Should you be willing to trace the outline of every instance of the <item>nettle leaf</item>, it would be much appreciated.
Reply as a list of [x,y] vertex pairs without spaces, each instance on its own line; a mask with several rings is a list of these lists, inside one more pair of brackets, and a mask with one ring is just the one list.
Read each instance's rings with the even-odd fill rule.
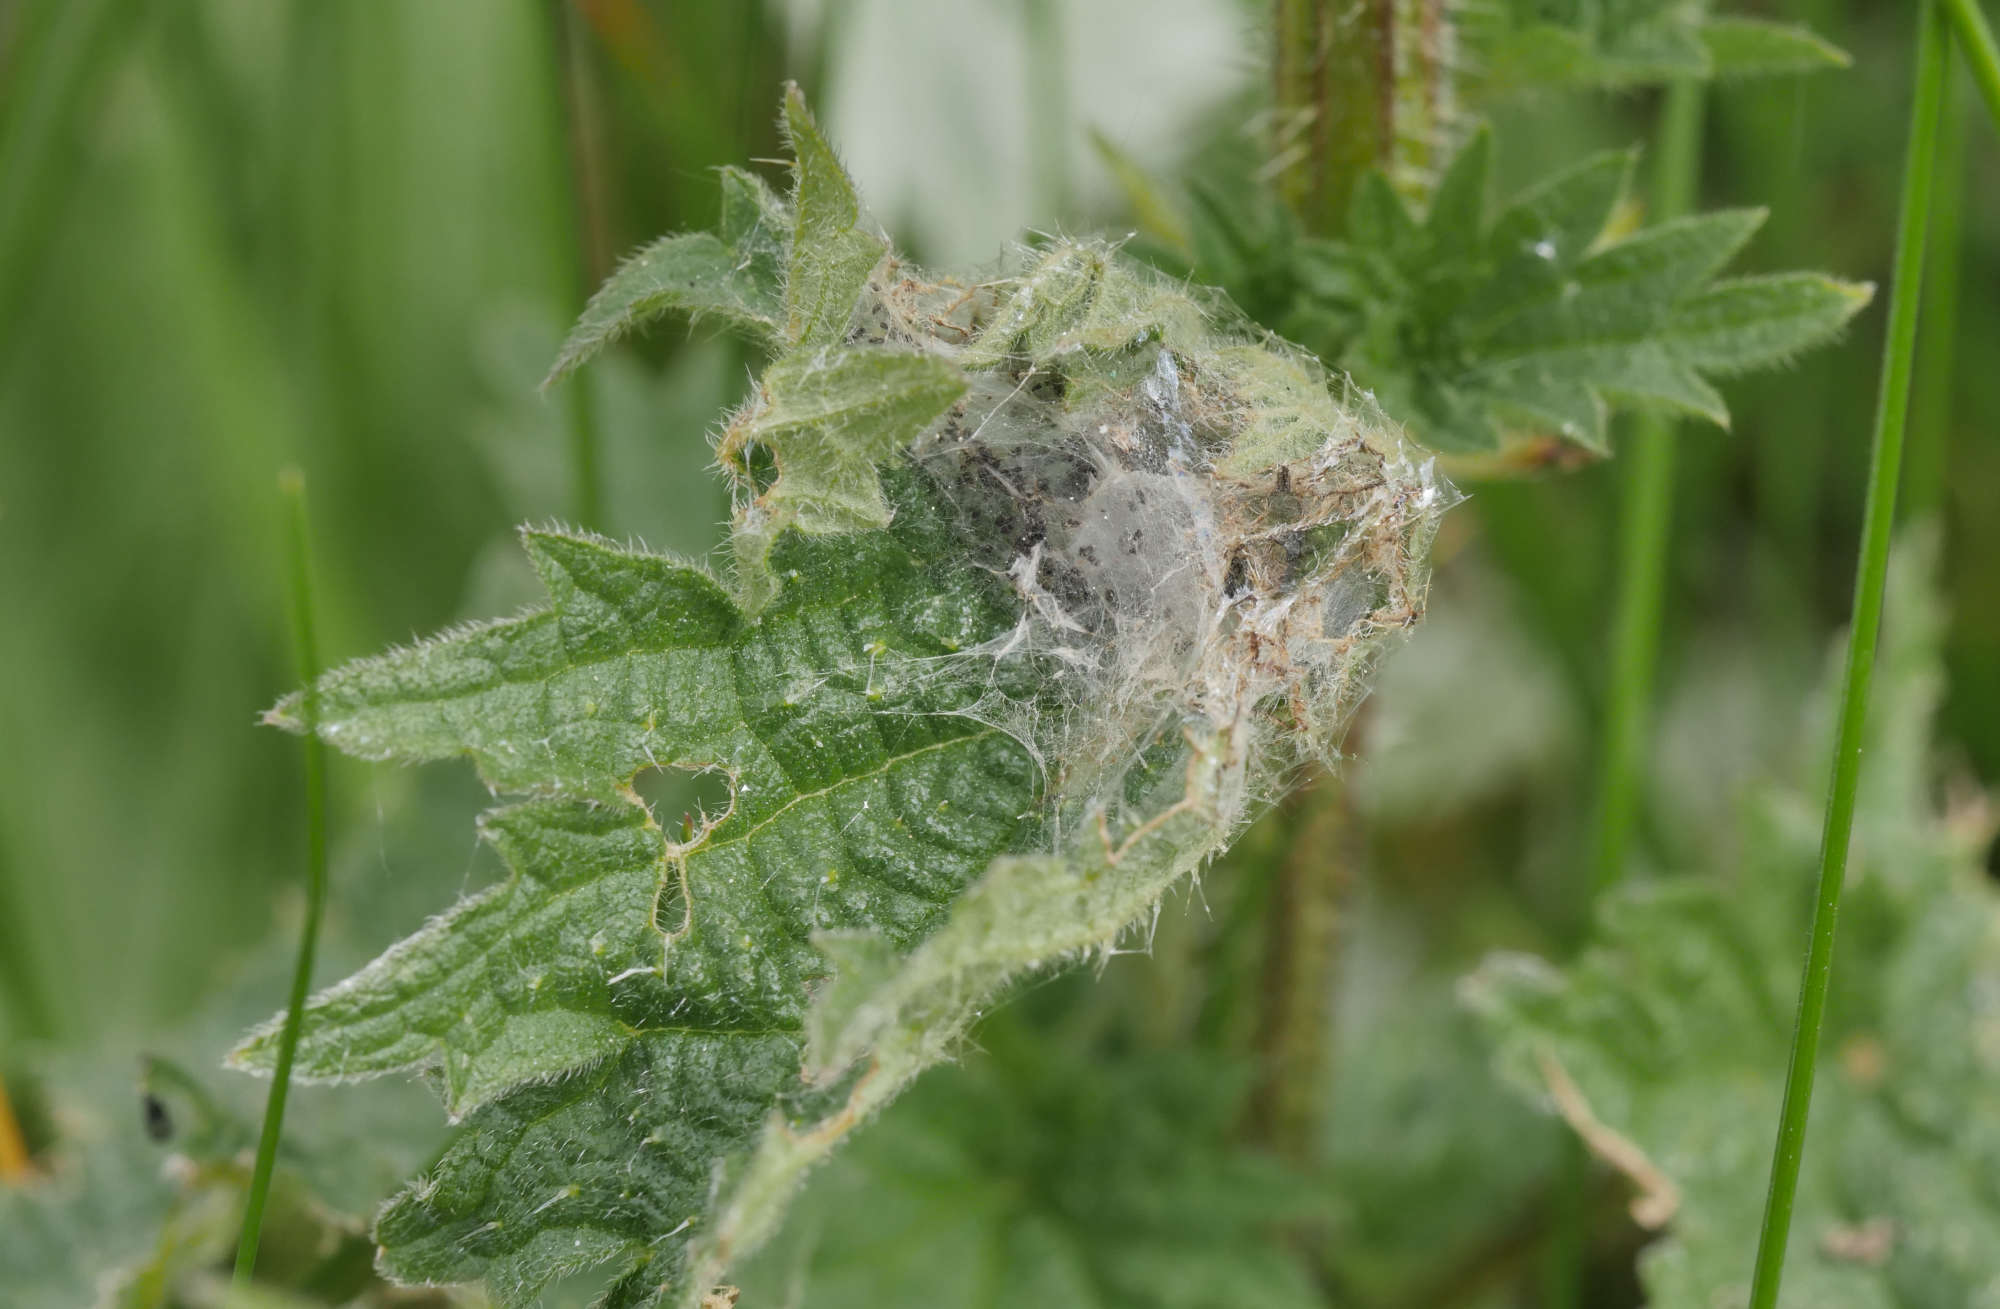
[[934,356],[869,349],[829,349],[814,353],[794,353],[776,362],[760,377],[757,397],[730,425],[717,451],[722,462],[750,476],[759,452],[768,452],[777,467],[776,479],[761,498],[766,535],[790,526],[816,534],[887,526],[891,515],[877,480],[876,465],[892,457],[944,415],[966,390],[966,378],[950,363]]
[[886,243],[861,225],[859,202],[852,184],[810,113],[798,86],[787,86],[782,124],[794,152],[796,226],[785,287],[786,339],[790,345],[810,348],[837,342],[845,333],[868,275],[886,253]]
[[980,1055],[921,1083],[875,1127],[810,1183],[786,1232],[744,1270],[744,1304],[802,1303],[821,1309],[874,1309],[902,1305],[963,1309],[984,1305],[1059,1305],[1081,1309],[1207,1309],[1227,1305],[1304,1309],[1325,1303],[1291,1234],[1330,1217],[1329,1191],[1319,1180],[1235,1141],[1250,1078],[1220,1053],[1122,1054],[1070,1052],[1023,1032],[988,1024],[979,1029]]
[[562,380],[601,350],[670,312],[716,316],[765,346],[819,346],[839,341],[869,273],[886,253],[886,243],[863,226],[858,197],[795,86],[787,89],[781,126],[796,155],[793,199],[787,205],[757,176],[731,166],[721,169],[722,201],[718,231],[673,234],[659,239],[627,259],[595,294],[560,351],[544,385]]
[[[2000,1279],[2000,1050],[1992,1043],[1993,1001],[2000,984],[2000,900],[1979,859],[1991,826],[1979,815],[1938,815],[1931,794],[1927,731],[1942,688],[1940,606],[1927,585],[1927,550],[1901,556],[1890,589],[1893,618],[1874,707],[1838,965],[1781,1303],[1804,1307],[1975,1303]],[[1732,876],[1692,875],[1623,888],[1602,908],[1592,946],[1568,969],[1521,957],[1495,957],[1466,986],[1498,1042],[1502,1069],[1516,1086],[1561,1113],[1603,1159],[1635,1183],[1634,1216],[1668,1232],[1640,1258],[1650,1303],[1668,1309],[1742,1301],[1746,1297],[1794,1010],[1798,950],[1808,931],[1821,785],[1777,787],[1758,803],[1743,866]]]
[[[1329,757],[1385,643],[1420,617],[1430,536],[1452,497],[1373,408],[1333,389],[1320,366],[1179,284],[1126,264],[1109,247],[1061,242],[976,285],[929,278],[861,230],[854,190],[793,89],[785,105],[799,176],[783,273],[780,348],[718,452],[736,488],[732,578],[586,535],[546,528],[523,537],[550,595],[548,608],[338,668],[269,716],[373,760],[470,759],[493,789],[523,797],[482,822],[510,872],[309,1005],[296,1075],[311,1082],[418,1069],[434,1076],[461,1134],[380,1216],[381,1267],[410,1282],[484,1280],[504,1304],[528,1303],[549,1279],[610,1264],[609,1305],[696,1304],[775,1229],[803,1174],[922,1071],[957,1050],[971,1022],[1014,979],[1112,946],[1310,759]],[[719,815],[653,813],[640,793],[657,770],[721,773],[730,793]],[[266,1026],[235,1053],[239,1066],[269,1068],[276,1028]]]
[[1545,182],[1486,220],[1483,201],[1491,168],[1489,139],[1484,131],[1474,134],[1444,175],[1422,222],[1379,176],[1359,186],[1346,240],[1301,243],[1299,294],[1286,331],[1342,363],[1435,448],[1453,451],[1491,450],[1504,434],[1548,434],[1602,452],[1613,403],[1666,409],[1726,426],[1728,409],[1707,378],[1768,366],[1829,338],[1870,299],[1871,288],[1806,273],[1712,281],[1760,225],[1763,211],[1736,210],[1674,220],[1627,235],[1607,235],[1630,179],[1630,154],[1603,154]]
[[1711,17],[1700,28],[1713,76],[1722,78],[1798,74],[1848,67],[1853,60],[1845,51],[1804,28],[1750,17]]
[[1497,4],[1467,7],[1458,17],[1467,46],[1480,51],[1477,79],[1492,90],[1562,84],[1620,87],[1687,77],[1700,78],[1802,73],[1847,66],[1847,54],[1805,29],[1758,19],[1712,16],[1701,0],[1646,0],[1608,5],[1589,0],[1505,0]]
[[626,260],[596,293],[562,347],[543,385],[562,380],[607,346],[671,312],[717,316],[763,345],[775,344],[785,332],[784,272],[794,225],[791,210],[758,176],[727,166],[721,170],[722,202],[718,232],[679,233],[660,238]]
[[[30,1045],[9,1049],[9,1085],[35,1153],[33,1172],[0,1188],[0,1298],[12,1309],[223,1304],[227,1262],[236,1251],[259,1107],[248,1083],[214,1088],[188,1069],[202,1070],[227,1029],[240,1025],[244,999],[259,1010],[289,962],[272,955],[214,997],[191,1028],[151,1029],[144,1038],[154,1052],[136,1058],[127,1040],[113,1052],[89,1054]],[[383,1188],[435,1149],[439,1135],[433,1112],[414,1088],[378,1086],[357,1094],[302,1093],[293,1099],[295,1128],[286,1135],[264,1218],[255,1287],[243,1293],[261,1302],[368,1306],[442,1303],[392,1287],[374,1273],[367,1219]]]

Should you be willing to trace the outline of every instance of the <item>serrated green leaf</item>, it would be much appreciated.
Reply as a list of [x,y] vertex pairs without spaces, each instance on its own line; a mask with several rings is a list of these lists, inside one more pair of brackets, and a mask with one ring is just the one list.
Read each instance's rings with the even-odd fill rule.
[[1669,221],[1585,254],[1565,257],[1556,242],[1572,234],[1558,231],[1540,235],[1524,249],[1510,241],[1491,251],[1496,263],[1513,266],[1514,274],[1471,300],[1464,310],[1466,336],[1502,352],[1532,353],[1575,346],[1623,346],[1650,335],[1662,305],[1707,280],[1734,256],[1765,218],[1762,210],[1735,210]]
[[1168,1055],[1096,1054],[1087,1059],[988,1023],[970,1065],[929,1078],[811,1181],[784,1236],[742,1272],[743,1303],[781,1303],[788,1294],[819,1309],[914,1305],[961,1309],[990,1304],[1061,1305],[1078,1309],[1216,1309],[1220,1306],[1301,1309],[1323,1303],[1297,1250],[1282,1235],[1326,1220],[1327,1191],[1296,1168],[1235,1142],[1248,1071],[1213,1052]]
[[1727,16],[1707,19],[1700,29],[1713,74],[1719,78],[1807,73],[1847,67],[1853,62],[1846,52],[1803,27],[1744,17]]
[[[1924,584],[1926,550],[1900,556],[1892,580],[1893,627],[1883,650],[1882,696],[1872,708],[1868,758],[1823,1067],[1815,1092],[1813,1141],[1804,1161],[1782,1305],[1834,1307],[1975,1303],[2000,1275],[2000,1199],[1990,1183],[2000,1165],[2000,1053],[1988,1038],[1993,988],[2000,985],[2000,899],[1980,867],[1980,847],[1934,812],[1923,739],[1940,690],[1938,605]],[[1798,946],[1807,933],[1819,787],[1809,778],[1761,796],[1744,865],[1729,876],[1693,874],[1621,889],[1602,909],[1592,946],[1567,969],[1513,956],[1493,959],[1467,985],[1498,1041],[1503,1072],[1529,1095],[1555,1108],[1636,1185],[1635,1216],[1668,1232],[1640,1260],[1651,1304],[1686,1309],[1740,1299],[1747,1288],[1793,1013]]]
[[1484,123],[1477,126],[1442,174],[1431,196],[1424,224],[1425,229],[1435,235],[1477,229],[1485,221],[1492,168],[1492,133]]
[[1066,337],[1084,325],[1109,266],[1108,252],[1098,247],[1063,245],[1045,255],[1020,282],[982,330],[971,357],[975,364],[995,364],[1010,356],[1020,356],[1036,364],[1047,363],[1064,344]]
[[1701,38],[1702,6],[1681,0],[1645,0],[1608,6],[1584,0],[1504,0],[1499,4],[1469,8],[1461,19],[1467,43],[1485,56],[1479,77],[1488,93],[1555,84],[1619,86],[1684,77],[1705,77],[1710,72],[1707,49]]
[[1710,17],[1708,4],[1683,0],[1636,0],[1606,5],[1589,0],[1504,0],[1497,4],[1468,7],[1458,15],[1464,43],[1481,55],[1466,89],[1489,95],[1556,84],[1621,87],[1685,77],[1740,76],[1794,73],[1844,66],[1848,59],[1840,50],[1802,28],[1750,18]]
[[662,237],[626,260],[593,297],[561,349],[543,385],[561,380],[609,345],[670,312],[717,315],[765,344],[775,343],[784,327],[783,270],[792,219],[787,208],[758,177],[732,167],[722,170],[722,210],[718,233],[684,233]]
[[[1017,751],[990,729],[917,732],[807,795],[776,784],[685,844],[670,844],[642,805],[547,802],[494,811],[482,826],[515,873],[511,880],[460,905],[341,986],[314,999],[295,1075],[305,1081],[343,1079],[434,1066],[443,1071],[446,1105],[456,1117],[525,1081],[597,1062],[653,1031],[763,1040],[771,1034],[799,1038],[808,985],[826,973],[807,935],[865,924],[903,945],[923,935],[945,904],[1009,840],[1031,784]],[[276,1033],[267,1027],[239,1048],[236,1063],[267,1071]],[[936,834],[936,795],[960,794],[949,845]],[[780,865],[783,851],[817,851],[804,873]]]
[[[741,632],[742,617],[718,583],[699,570],[660,556],[624,551],[600,539],[554,531],[528,531],[523,542],[552,599],[552,608],[525,618],[474,627],[336,670],[318,685],[320,731],[330,744],[363,758],[423,761],[468,755],[492,787],[519,792],[551,791],[616,801],[621,784],[645,768],[668,762],[700,766],[727,759],[738,711],[730,649]],[[266,716],[274,724],[298,731],[301,698],[295,694]]]
[[[379,1235],[396,1275],[415,1280],[487,1278],[504,1298],[615,1256],[637,1257],[706,1202],[711,1162],[751,1142],[786,1089],[797,1088],[810,985],[827,974],[810,934],[865,926],[899,948],[921,939],[992,856],[1030,832],[1035,779],[1019,747],[934,694],[916,699],[875,659],[932,655],[990,633],[1009,616],[986,579],[925,566],[912,547],[935,549],[940,526],[919,501],[905,501],[899,533],[779,550],[788,585],[753,622],[716,611],[714,584],[691,568],[598,541],[543,533],[529,538],[555,596],[551,611],[449,638],[328,678],[319,721],[329,740],[383,743],[394,758],[471,752],[495,785],[528,790],[533,772],[598,800],[538,802],[490,813],[484,827],[515,876],[467,902],[311,1005],[295,1075],[305,1082],[440,1066],[451,1111],[467,1114],[466,1134],[425,1181],[386,1211]],[[726,816],[675,843],[617,781],[627,768],[717,762],[729,767],[734,798]],[[736,721],[662,721],[661,703],[718,705]],[[517,682],[467,685],[458,670],[476,660],[512,666]],[[567,1152],[561,1175],[532,1197],[528,1183],[549,1167],[555,1141]],[[495,740],[539,735],[547,748],[524,761]],[[269,1029],[239,1050],[239,1063],[269,1063]],[[595,699],[548,694],[568,674]],[[650,1152],[663,1162],[635,1179],[628,1160]],[[391,704],[370,704],[365,689],[395,688]],[[574,638],[566,650],[545,644],[550,628]],[[700,1104],[698,1130],[681,1123]]]
[[[377,1221],[385,1268],[398,1279],[415,1282],[482,1280],[503,1303],[520,1304],[547,1281],[620,1258],[639,1259],[700,1218],[711,1188],[710,1162],[744,1146],[760,1128],[779,1087],[796,1077],[796,1045],[780,1033],[750,1038],[654,1032],[632,1042],[623,1054],[594,1069],[549,1085],[527,1087],[471,1116],[465,1131],[414,1187],[393,1199]],[[679,1245],[663,1243],[655,1266],[677,1261]]]
[[937,357],[869,349],[828,350],[815,353],[794,353],[773,364],[760,379],[757,399],[731,424],[718,451],[723,462],[748,470],[754,450],[769,451],[778,466],[777,480],[757,501],[769,518],[764,530],[772,534],[788,525],[813,535],[886,526],[890,516],[875,470],[940,418],[966,391],[965,377],[950,363]]
[[1504,0],[1496,4],[1465,7],[1458,15],[1462,41],[1479,55],[1464,90],[1489,96],[1557,84],[1622,87],[1675,79],[1793,74],[1846,66],[1846,53],[1803,28],[1750,17],[1710,16],[1708,4],[1686,0],[1632,0],[1606,5],[1589,0]]
[[[1125,267],[1107,247],[1057,242],[1036,267],[969,287],[839,253],[859,220],[851,189],[794,92],[786,113],[801,163],[785,301],[800,329],[723,438],[720,455],[737,486],[734,593],[695,567],[551,529],[526,534],[550,607],[336,670],[313,688],[316,729],[335,745],[373,759],[471,758],[492,788],[535,797],[485,820],[511,874],[312,1003],[298,1072],[309,1080],[435,1067],[462,1135],[382,1217],[383,1266],[417,1281],[483,1278],[511,1305],[551,1278],[612,1262],[611,1304],[696,1303],[775,1227],[805,1171],[955,1044],[1009,980],[1107,946],[1240,828],[1250,802],[1332,747],[1380,646],[1422,611],[1424,554],[1448,495],[1370,407],[1330,394],[1315,366],[1176,283]],[[723,815],[677,826],[638,799],[638,774],[661,767],[725,772],[732,797]],[[1330,546],[1300,555],[1271,543],[1314,534]],[[240,1060],[264,1061],[269,1037],[254,1034]],[[298,696],[270,720],[300,727]]]
[[[1551,435],[1603,452],[1611,403],[1667,408],[1727,426],[1727,406],[1703,373],[1724,375],[1767,364],[1830,337],[1866,300],[1866,290],[1807,275],[1783,276],[1756,292],[1708,285],[1761,223],[1761,210],[1724,211],[1669,222],[1613,240],[1605,236],[1631,176],[1630,152],[1605,153],[1551,178],[1512,202],[1488,225],[1472,200],[1483,193],[1490,164],[1483,134],[1474,136],[1451,167],[1421,227],[1382,180],[1359,187],[1348,241],[1308,244],[1299,252],[1298,303],[1286,329],[1348,369],[1427,443],[1449,452],[1492,449],[1504,431]],[[1758,346],[1723,362],[1717,352],[1739,325],[1741,344]]]
[[791,346],[809,349],[840,342],[846,331],[858,296],[869,274],[887,251],[884,243],[861,225],[858,197],[836,154],[821,133],[796,85],[787,87],[782,125],[795,154],[794,228],[785,291],[785,339]]
[[1371,171],[1363,176],[1356,186],[1349,211],[1348,230],[1354,243],[1392,261],[1400,261],[1412,246],[1420,228],[1385,174]]
[[1797,273],[1725,280],[1716,283],[1676,307],[1663,333],[1677,356],[1697,368],[1724,376],[1784,363],[1803,350],[1831,338],[1870,300],[1874,288],[1813,274]]
[[[1541,181],[1508,204],[1493,222],[1484,243],[1496,251],[1519,259],[1528,255],[1560,267],[1573,265],[1587,255],[1604,234],[1614,212],[1628,190],[1636,157],[1634,150],[1602,151]],[[1484,216],[1472,215],[1471,220],[1445,234],[1454,242],[1478,241]]]

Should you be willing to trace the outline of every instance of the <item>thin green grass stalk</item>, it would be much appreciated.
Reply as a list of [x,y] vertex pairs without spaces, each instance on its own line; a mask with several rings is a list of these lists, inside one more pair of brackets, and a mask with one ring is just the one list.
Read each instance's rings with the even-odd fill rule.
[[1923,318],[1914,384],[1913,429],[1907,453],[1900,504],[1905,521],[1913,522],[1936,516],[1944,509],[1946,477],[1952,428],[1952,392],[1955,376],[1963,245],[1963,205],[1969,108],[1961,94],[1948,99],[1942,122],[1931,216]]
[[292,630],[298,677],[304,691],[301,709],[307,845],[307,901],[294,973],[239,1241],[234,1280],[238,1286],[248,1285],[252,1276],[284,1118],[290,1079],[315,957],[327,885],[326,786],[324,747],[316,734],[318,659],[315,630],[309,531],[302,474],[290,468],[280,475],[280,491],[287,508]]
[[1851,838],[1866,712],[1880,626],[1913,368],[1929,207],[1934,188],[1939,130],[1947,90],[1950,37],[1941,0],[1928,0],[1919,7],[1915,81],[1879,397],[1833,764],[1823,836],[1818,891],[1749,1302],[1750,1309],[1775,1309],[1805,1142],[1818,1051],[1830,982],[1834,939]]
[[[560,121],[557,136],[569,165],[558,187],[566,196],[566,221],[558,222],[557,264],[579,289],[579,310],[608,271],[598,184],[598,138],[587,85],[588,67],[573,6],[558,3],[552,17],[552,43],[558,66],[553,106]],[[591,380],[587,374],[570,380],[565,403],[570,456],[572,514],[581,527],[603,531],[603,481],[598,424]],[[560,325],[566,331],[573,314]]]
[[[1633,420],[1623,457],[1624,487],[1616,618],[1600,755],[1592,872],[1593,893],[1614,884],[1623,873],[1639,807],[1644,749],[1653,700],[1668,563],[1672,511],[1675,423],[1658,413],[1642,413]],[[1656,222],[1683,216],[1692,210],[1699,179],[1704,87],[1690,78],[1669,87],[1660,125],[1653,180],[1653,209]]]
[[1974,82],[1996,128],[2000,128],[2000,47],[1976,0],[1939,0],[1954,27],[1958,45],[1972,73]]
[[[1675,424],[1659,413],[1642,413],[1633,420],[1620,460],[1624,483],[1617,600],[1610,675],[1599,757],[1598,795],[1590,889],[1578,920],[1587,924],[1591,901],[1624,873],[1643,782],[1642,762],[1653,702],[1671,537]],[[1699,182],[1704,86],[1688,78],[1672,85],[1667,92],[1655,155],[1652,198],[1655,220],[1676,218],[1692,211]],[[1583,1266],[1588,1252],[1590,1161],[1581,1140],[1571,1139],[1559,1179],[1558,1211],[1545,1274],[1545,1301],[1554,1309],[1571,1309],[1581,1303]]]

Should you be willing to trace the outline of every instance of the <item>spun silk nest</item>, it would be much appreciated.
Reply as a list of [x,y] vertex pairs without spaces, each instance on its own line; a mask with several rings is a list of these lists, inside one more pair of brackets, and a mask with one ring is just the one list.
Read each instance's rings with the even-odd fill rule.
[[[1191,749],[1224,749],[1231,781],[1217,818],[1232,828],[1281,795],[1311,762],[1329,763],[1387,645],[1422,617],[1431,539],[1457,494],[1372,400],[1304,352],[1250,323],[1218,293],[1184,286],[1123,258],[1111,245],[1066,241],[1015,256],[1020,272],[975,283],[932,279],[892,256],[877,266],[849,326],[845,347],[921,353],[950,362],[968,381],[964,395],[903,451],[904,472],[955,519],[964,564],[1005,578],[1019,600],[1019,618],[1005,634],[942,657],[889,659],[869,669],[871,684],[916,696],[946,678],[961,688],[962,712],[1004,730],[1029,750],[1044,774],[1052,843],[1093,815],[1126,827],[1183,798],[1185,770],[1173,765]],[[738,535],[759,536],[768,509],[738,432],[758,409],[755,398],[722,436],[723,465],[734,476]]]

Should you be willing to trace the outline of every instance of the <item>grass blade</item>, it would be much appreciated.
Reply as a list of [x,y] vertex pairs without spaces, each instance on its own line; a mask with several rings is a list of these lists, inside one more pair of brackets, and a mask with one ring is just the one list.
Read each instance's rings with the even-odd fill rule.
[[[1579,923],[1589,922],[1589,902],[1622,876],[1639,807],[1644,749],[1653,702],[1668,564],[1675,471],[1675,421],[1662,414],[1647,411],[1633,419],[1620,461],[1624,484],[1616,603],[1606,707],[1599,747],[1597,806],[1594,817],[1590,893],[1579,902]],[[1660,125],[1652,195],[1655,222],[1681,217],[1692,211],[1699,180],[1704,86],[1686,78],[1670,86]],[[1562,1196],[1547,1265],[1547,1300],[1553,1306],[1580,1305],[1589,1218],[1586,1194],[1591,1184],[1590,1155],[1580,1140],[1572,1140],[1560,1185]]]
[[[607,272],[601,194],[600,144],[590,94],[588,61],[580,45],[576,9],[561,4],[552,12],[552,46],[559,68],[551,97],[569,166],[556,188],[574,195],[564,222],[555,225],[558,237],[557,264],[579,284],[585,302]],[[590,378],[577,378],[566,395],[573,515],[578,526],[603,530],[603,486],[598,423]]]
[[1904,522],[1913,523],[1941,514],[1947,506],[1946,483],[1952,437],[1952,407],[1960,317],[1959,309],[1965,239],[1963,219],[1970,106],[1960,94],[1951,95],[1944,109],[1930,219],[1923,315],[1913,387],[1912,429],[1906,454],[1900,505]]
[[280,475],[280,490],[287,507],[292,629],[305,730],[303,746],[307,848],[307,903],[287,1010],[244,1214],[234,1274],[236,1285],[248,1285],[254,1269],[263,1215],[270,1189],[305,1002],[309,988],[326,893],[327,871],[325,747],[313,730],[317,712],[318,661],[310,563],[310,540],[302,475],[295,468]]
[[1926,238],[1950,46],[1941,0],[1930,0],[1919,9],[1914,102],[1911,114],[1886,338],[1833,766],[1823,833],[1818,891],[1752,1284],[1750,1309],[1775,1309],[1809,1117],[1816,1061],[1829,988],[1836,925],[1852,831],[1864,725],[1880,625],[1912,374]]
[[[1642,754],[1653,694],[1666,579],[1674,474],[1674,421],[1650,411],[1634,419],[1624,459],[1625,486],[1616,614],[1607,707],[1601,742],[1592,888],[1599,892],[1618,880],[1624,867],[1638,808]],[[1654,219],[1661,223],[1690,213],[1697,189],[1704,91],[1701,83],[1685,79],[1670,87],[1663,115],[1653,190]]]
[[1996,128],[2000,128],[2000,47],[1975,0],[1939,0],[1955,29],[1959,48],[1972,72],[1974,81]]

